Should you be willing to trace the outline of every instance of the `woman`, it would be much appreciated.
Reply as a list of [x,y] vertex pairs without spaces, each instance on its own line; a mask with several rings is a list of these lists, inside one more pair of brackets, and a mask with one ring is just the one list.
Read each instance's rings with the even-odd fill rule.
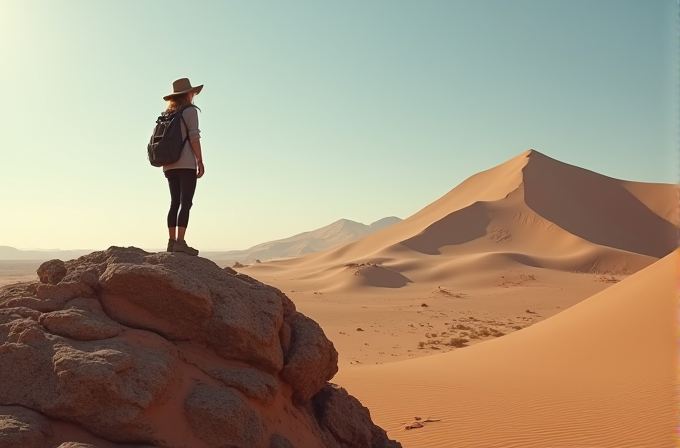
[[186,244],[185,235],[189,219],[189,215],[198,178],[202,177],[205,172],[202,157],[198,119],[197,107],[193,105],[193,97],[201,92],[203,85],[192,87],[188,78],[181,78],[173,82],[173,92],[163,98],[168,103],[166,113],[171,114],[183,109],[182,114],[183,122],[186,126],[182,125],[182,135],[183,141],[188,135],[188,139],[183,148],[179,160],[175,163],[162,166],[169,185],[171,197],[171,204],[167,219],[169,234],[167,252],[181,252],[196,256],[200,252]]

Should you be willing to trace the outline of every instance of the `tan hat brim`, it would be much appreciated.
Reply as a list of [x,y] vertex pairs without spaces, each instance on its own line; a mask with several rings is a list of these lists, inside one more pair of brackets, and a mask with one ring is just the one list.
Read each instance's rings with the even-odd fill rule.
[[199,85],[187,90],[173,93],[165,96],[162,98],[166,101],[170,99],[172,97],[178,95],[185,94],[190,92],[195,91],[196,95],[200,93],[204,85]]

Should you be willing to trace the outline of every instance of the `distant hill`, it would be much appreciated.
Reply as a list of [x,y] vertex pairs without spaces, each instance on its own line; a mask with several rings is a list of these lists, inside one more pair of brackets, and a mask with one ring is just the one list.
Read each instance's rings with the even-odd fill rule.
[[93,250],[21,250],[8,246],[0,246],[0,260],[41,260],[60,259],[65,261],[76,258],[89,253]]
[[297,257],[302,255],[322,251],[341,244],[345,244],[356,241],[366,236],[402,221],[399,217],[386,217],[368,225],[347,219],[341,219],[321,228],[305,232],[283,239],[262,243],[245,250],[237,250],[222,252],[214,252],[204,253],[206,257],[219,261],[229,260],[249,263],[258,260],[262,261],[279,258]]

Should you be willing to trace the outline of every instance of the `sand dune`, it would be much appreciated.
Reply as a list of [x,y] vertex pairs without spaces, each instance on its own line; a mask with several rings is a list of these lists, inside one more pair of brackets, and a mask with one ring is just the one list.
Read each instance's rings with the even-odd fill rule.
[[[444,354],[383,365],[362,367],[344,366],[334,379],[371,409],[372,416],[390,435],[408,447],[577,447],[673,447],[677,410],[677,284],[679,256],[673,253],[627,279],[544,321],[506,336]],[[442,420],[425,424],[421,429],[403,430],[401,424],[412,422],[415,416]]]
[[[356,263],[379,263],[406,276],[416,282],[435,266],[440,267],[442,263],[465,264],[461,259],[482,254],[500,254],[506,269],[522,265],[543,268],[605,274],[632,274],[673,251],[677,238],[678,212],[677,204],[678,188],[672,185],[628,182],[608,177],[552,159],[536,151],[530,150],[498,166],[470,177],[444,196],[404,221],[354,242],[311,255],[275,263],[297,276],[319,273],[330,267]],[[408,261],[419,268],[408,273],[400,270],[400,265]]]
[[[557,224],[566,231],[592,243],[659,258],[668,254],[675,246],[677,235],[677,196],[677,189],[671,196],[672,188],[662,184],[636,184],[606,177],[588,170],[560,163],[538,153],[529,157],[531,161],[523,171],[525,199],[527,206],[549,221]],[[668,209],[653,211],[644,201],[651,201],[656,207],[660,198]],[[656,231],[645,235],[651,228]],[[639,194],[634,195],[631,190]],[[670,213],[675,209],[675,214]]]
[[[489,170],[473,175],[448,193],[404,221],[352,243],[294,259],[270,262],[246,268],[242,271],[289,293],[298,308],[318,321],[338,349],[341,369],[335,379],[369,408],[375,420],[406,447],[626,448],[672,446],[675,420],[677,276],[678,186],[622,181],[559,162],[535,151],[527,151]],[[403,430],[419,416],[421,428]]]
[[347,291],[351,292],[358,288],[370,287],[387,288],[399,288],[411,283],[411,280],[402,274],[396,271],[379,264],[371,263],[361,264],[349,264],[345,266],[336,273],[335,278],[331,278],[329,283],[336,285],[333,291]]

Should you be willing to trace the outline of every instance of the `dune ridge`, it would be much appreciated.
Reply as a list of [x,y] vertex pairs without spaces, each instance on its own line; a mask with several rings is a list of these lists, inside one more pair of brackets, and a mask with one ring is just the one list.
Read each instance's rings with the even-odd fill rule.
[[[584,273],[629,275],[643,269],[675,249],[680,221],[678,213],[678,186],[619,180],[555,160],[535,150],[529,150],[497,166],[471,176],[442,197],[407,219],[356,241],[306,256],[267,263],[269,271],[278,269],[293,278],[327,277],[329,271],[341,271],[344,265],[376,263],[408,279],[404,281],[397,277],[388,287],[404,287],[429,281],[433,271],[446,270],[462,274],[471,270],[465,267],[476,263],[483,254],[500,269],[528,267]],[[335,275],[331,289],[349,291],[358,284],[352,276]],[[259,266],[254,266],[252,274],[257,275]]]

